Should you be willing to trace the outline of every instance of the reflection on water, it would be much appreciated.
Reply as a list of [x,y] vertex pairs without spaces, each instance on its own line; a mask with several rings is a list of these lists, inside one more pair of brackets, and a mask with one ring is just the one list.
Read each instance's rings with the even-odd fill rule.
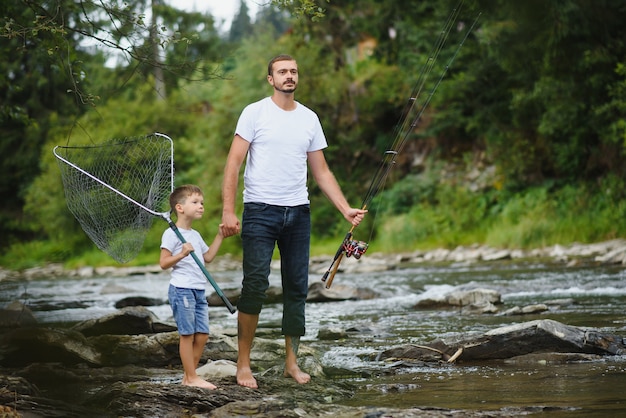
[[626,397],[624,387],[626,371],[623,360],[619,362],[610,361],[587,364],[551,365],[545,364],[514,366],[505,364],[446,366],[435,369],[431,368],[417,369],[398,375],[380,377],[366,381],[355,398],[345,401],[349,405],[382,405],[407,408],[412,407],[429,407],[496,410],[516,407],[531,411],[552,412],[553,415],[577,412],[582,416],[590,416],[594,410],[600,416],[615,416],[626,411]]
[[[324,367],[356,371],[343,377],[360,387],[354,398],[332,400],[346,405],[492,410],[519,408],[529,412],[540,411],[550,416],[626,416],[626,355],[590,362],[570,364],[489,362],[485,364],[466,364],[408,367],[377,361],[375,355],[386,348],[409,343],[424,344],[433,339],[490,330],[500,326],[536,319],[552,319],[569,325],[595,328],[626,337],[626,273],[622,268],[610,266],[569,267],[519,263],[414,267],[382,273],[358,274],[339,274],[333,283],[373,289],[381,296],[371,300],[307,304],[307,332],[302,342],[318,349]],[[60,279],[25,282],[0,282],[0,306],[15,300],[28,304],[40,322],[51,323],[82,320],[98,317],[115,311],[115,302],[127,296],[144,296],[166,301],[168,279],[166,273],[118,278]],[[414,310],[415,304],[424,298],[435,298],[459,286],[466,288],[490,288],[500,292],[504,303],[500,310],[557,299],[571,299],[573,303],[551,308],[550,312],[529,316],[477,315],[460,314],[459,310]],[[236,315],[232,315],[223,307],[212,307],[210,313],[212,327],[232,329],[236,327]],[[270,305],[261,314],[260,327],[279,328],[282,307]],[[238,288],[240,272],[213,273],[221,289]],[[336,341],[322,341],[317,338],[318,331],[325,328],[352,330],[347,338]],[[149,308],[163,321],[171,321],[171,311],[166,302],[162,305]],[[273,285],[280,286],[279,276],[275,272],[271,278]],[[312,275],[311,282],[320,278]]]

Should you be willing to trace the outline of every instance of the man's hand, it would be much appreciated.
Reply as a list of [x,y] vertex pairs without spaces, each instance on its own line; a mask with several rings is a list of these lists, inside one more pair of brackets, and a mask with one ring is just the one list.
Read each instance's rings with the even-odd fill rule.
[[222,227],[221,227],[223,235],[226,238],[240,233],[240,223],[237,217],[234,213],[224,213],[222,219]]
[[346,213],[345,217],[354,227],[358,226],[362,220],[363,220],[365,215],[368,211],[367,210],[355,208],[352,208]]

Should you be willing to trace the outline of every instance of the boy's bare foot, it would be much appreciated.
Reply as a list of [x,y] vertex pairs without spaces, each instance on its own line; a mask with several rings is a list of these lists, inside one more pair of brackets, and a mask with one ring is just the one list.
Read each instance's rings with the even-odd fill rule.
[[304,384],[308,383],[311,379],[310,375],[302,371],[299,367],[295,366],[290,368],[285,368],[284,375],[286,377],[292,377],[296,382],[300,384]]
[[197,377],[189,379],[183,379],[182,384],[188,386],[198,387],[211,390],[217,389],[217,386],[197,376]]
[[258,387],[257,381],[254,377],[250,368],[238,368],[236,375],[237,379],[237,383],[242,386],[254,389],[257,389]]

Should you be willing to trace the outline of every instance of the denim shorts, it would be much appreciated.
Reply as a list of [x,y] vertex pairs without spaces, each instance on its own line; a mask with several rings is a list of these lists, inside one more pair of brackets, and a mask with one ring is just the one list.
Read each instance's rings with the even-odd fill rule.
[[168,292],[168,297],[178,329],[179,335],[192,335],[196,333],[200,333],[209,334],[208,303],[205,296],[205,290],[181,288],[170,285]]
[[292,336],[302,336],[305,332],[305,304],[308,291],[308,276],[311,220],[309,204],[292,207],[277,206],[259,203],[245,203],[242,219],[243,275],[242,295],[238,301],[238,308],[241,312],[255,315],[260,313],[269,285],[270,267],[275,246],[277,245],[280,253],[283,294],[282,334]]

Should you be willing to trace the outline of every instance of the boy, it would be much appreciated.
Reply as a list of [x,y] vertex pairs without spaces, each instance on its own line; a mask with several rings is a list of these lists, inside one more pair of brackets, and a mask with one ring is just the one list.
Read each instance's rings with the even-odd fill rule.
[[163,233],[160,257],[160,266],[163,270],[172,268],[168,297],[180,335],[179,350],[184,372],[182,384],[216,390],[216,386],[197,375],[196,370],[209,335],[208,305],[205,295],[206,278],[190,254],[193,251],[207,263],[211,262],[216,256],[224,236],[221,225],[211,245],[207,245],[199,233],[192,229],[192,222],[203,217],[204,203],[202,190],[196,185],[183,185],[175,189],[170,196],[170,206],[177,216],[176,226],[187,242],[183,244],[170,227]]

